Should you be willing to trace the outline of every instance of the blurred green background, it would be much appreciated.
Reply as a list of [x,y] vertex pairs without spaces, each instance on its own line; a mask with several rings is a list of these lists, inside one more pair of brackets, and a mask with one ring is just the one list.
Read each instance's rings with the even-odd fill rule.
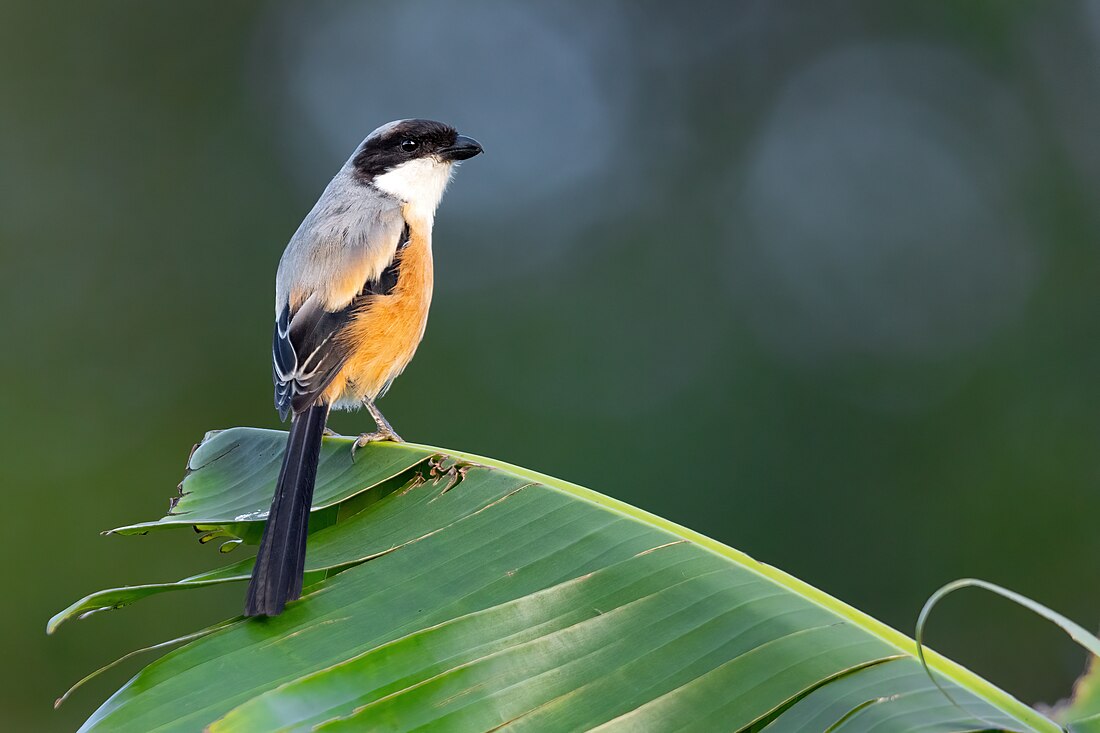
[[[923,599],[945,581],[974,574],[1029,594],[1093,628],[1100,622],[1100,216],[1100,3],[972,2],[445,3],[8,2],[0,6],[0,297],[4,314],[2,448],[6,595],[0,607],[0,727],[6,730],[71,730],[141,663],[114,671],[53,713],[51,700],[84,673],[124,652],[238,613],[244,587],[160,597],[44,635],[46,618],[83,594],[105,586],[174,579],[224,560],[188,532],[138,538],[98,537],[98,530],[162,514],[191,447],[208,428],[274,425],[269,362],[273,277],[282,248],[324,185],[369,130],[395,117],[446,119],[485,144],[487,154],[463,167],[436,220],[437,291],[427,336],[418,356],[381,406],[406,438],[500,457],[581,483],[689,526],[757,556],[909,632]],[[1030,702],[1065,696],[1084,656],[1045,624],[994,598],[967,595],[947,601],[930,624],[931,643]],[[337,417],[333,427],[352,434],[371,427],[365,414]]]

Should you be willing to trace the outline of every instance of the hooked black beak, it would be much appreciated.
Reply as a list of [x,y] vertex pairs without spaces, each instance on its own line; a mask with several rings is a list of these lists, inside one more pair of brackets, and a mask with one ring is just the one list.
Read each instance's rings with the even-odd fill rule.
[[475,139],[462,135],[457,136],[453,145],[443,148],[438,151],[441,156],[446,160],[451,161],[462,161],[473,157],[483,152],[482,146]]

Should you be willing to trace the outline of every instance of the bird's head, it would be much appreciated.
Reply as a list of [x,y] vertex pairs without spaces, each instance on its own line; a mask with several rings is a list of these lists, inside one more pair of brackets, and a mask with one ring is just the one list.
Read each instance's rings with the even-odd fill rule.
[[372,186],[426,213],[434,213],[456,164],[480,154],[483,148],[476,140],[459,134],[453,127],[444,123],[423,119],[407,119],[387,123],[371,133],[360,146],[351,161],[354,176],[360,183]]

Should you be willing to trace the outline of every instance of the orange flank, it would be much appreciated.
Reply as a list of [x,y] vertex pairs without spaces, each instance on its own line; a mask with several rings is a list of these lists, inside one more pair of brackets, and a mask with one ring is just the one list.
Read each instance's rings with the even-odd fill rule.
[[350,354],[343,368],[324,392],[324,398],[330,405],[357,406],[367,399],[374,399],[402,372],[414,355],[425,331],[433,287],[433,265],[430,239],[422,235],[431,228],[423,226],[411,226],[409,243],[398,252],[398,277],[396,285],[390,295],[373,295],[340,335],[351,345]]

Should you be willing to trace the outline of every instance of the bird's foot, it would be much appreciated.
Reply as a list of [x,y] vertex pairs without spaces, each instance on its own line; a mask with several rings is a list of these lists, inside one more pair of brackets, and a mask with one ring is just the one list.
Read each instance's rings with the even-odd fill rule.
[[342,437],[340,434],[330,428],[326,427],[323,430],[323,435],[329,437]]
[[374,432],[360,434],[352,445],[352,460],[354,461],[356,451],[370,443],[387,441],[396,442],[406,442],[397,434],[391,429],[384,428]]

